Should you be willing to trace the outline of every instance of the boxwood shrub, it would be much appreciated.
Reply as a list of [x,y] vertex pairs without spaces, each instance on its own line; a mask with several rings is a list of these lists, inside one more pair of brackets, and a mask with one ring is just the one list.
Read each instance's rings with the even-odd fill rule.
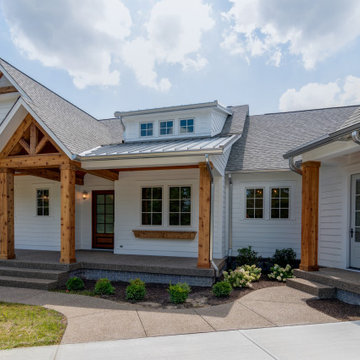
[[146,290],[145,283],[138,278],[135,279],[130,281],[129,285],[126,288],[126,299],[132,301],[138,301],[143,300],[146,294]]
[[97,281],[95,285],[95,294],[100,295],[110,295],[114,294],[115,290],[110,281],[106,278],[102,278]]
[[81,278],[77,277],[72,277],[67,280],[66,285],[67,290],[72,291],[76,291],[83,290],[85,287],[84,282]]
[[175,304],[180,304],[185,302],[191,290],[190,286],[186,283],[178,283],[174,285],[170,284],[168,290],[170,297],[170,301]]
[[225,281],[222,281],[215,283],[212,288],[212,291],[215,296],[220,298],[223,297],[229,297],[232,291],[232,287],[229,282]]

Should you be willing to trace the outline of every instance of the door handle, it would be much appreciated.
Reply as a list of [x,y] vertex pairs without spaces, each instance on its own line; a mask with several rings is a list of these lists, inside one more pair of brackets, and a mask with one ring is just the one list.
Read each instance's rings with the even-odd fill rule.
[[350,228],[350,236],[352,239],[354,235],[354,231],[353,228]]

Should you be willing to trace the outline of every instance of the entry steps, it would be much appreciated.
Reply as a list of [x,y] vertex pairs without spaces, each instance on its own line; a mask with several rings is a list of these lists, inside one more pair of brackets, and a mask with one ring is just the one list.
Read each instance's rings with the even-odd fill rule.
[[27,288],[49,290],[56,288],[60,284],[67,278],[67,270],[63,268],[62,269],[56,264],[53,265],[47,264],[46,268],[40,267],[39,264],[32,262],[18,262],[15,260],[10,261],[0,261],[0,286],[5,286]]
[[331,286],[326,285],[313,281],[305,279],[299,278],[291,278],[286,280],[286,285],[289,287],[306,292],[321,299],[335,298],[336,294],[336,288]]

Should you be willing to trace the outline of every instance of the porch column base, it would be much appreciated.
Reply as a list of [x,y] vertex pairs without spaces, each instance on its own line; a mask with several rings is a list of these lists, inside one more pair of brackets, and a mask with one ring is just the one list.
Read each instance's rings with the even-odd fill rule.
[[12,255],[0,255],[0,260],[8,260],[15,259],[16,257],[16,255],[14,254]]
[[300,264],[299,267],[300,270],[307,271],[319,271],[319,266],[315,265],[311,266],[305,265]]

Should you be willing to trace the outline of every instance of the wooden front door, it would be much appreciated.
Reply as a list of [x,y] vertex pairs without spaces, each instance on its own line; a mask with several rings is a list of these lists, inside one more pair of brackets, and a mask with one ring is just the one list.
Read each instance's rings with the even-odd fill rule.
[[108,249],[114,249],[114,190],[107,190],[105,191],[92,191],[92,211],[93,231],[92,246],[93,248]]

